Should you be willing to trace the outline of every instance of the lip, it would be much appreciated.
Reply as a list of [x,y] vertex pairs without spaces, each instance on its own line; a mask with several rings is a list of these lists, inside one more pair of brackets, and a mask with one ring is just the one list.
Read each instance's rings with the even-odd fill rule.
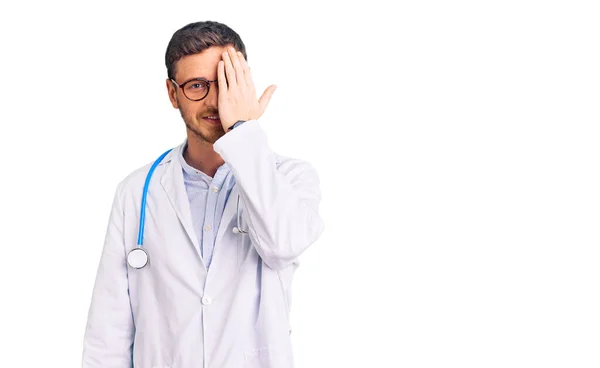
[[210,119],[206,117],[204,117],[203,120],[204,120],[211,124],[217,125],[221,125],[221,122],[219,118],[215,119]]

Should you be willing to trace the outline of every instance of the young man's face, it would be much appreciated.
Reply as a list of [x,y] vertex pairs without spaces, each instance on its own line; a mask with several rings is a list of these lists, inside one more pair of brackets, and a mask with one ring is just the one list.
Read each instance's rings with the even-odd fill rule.
[[[214,120],[207,117],[219,117],[218,108],[218,87],[216,83],[210,83],[208,95],[203,99],[199,101],[191,101],[184,95],[182,90],[167,79],[166,83],[170,100],[174,108],[178,108],[185,123],[188,129],[200,139],[212,144],[225,134],[219,119]],[[222,60],[222,54],[226,49],[226,47],[221,47],[213,46],[198,54],[185,56],[176,62],[176,73],[173,79],[180,85],[191,79],[201,77],[210,81],[217,80],[217,66],[219,61]]]

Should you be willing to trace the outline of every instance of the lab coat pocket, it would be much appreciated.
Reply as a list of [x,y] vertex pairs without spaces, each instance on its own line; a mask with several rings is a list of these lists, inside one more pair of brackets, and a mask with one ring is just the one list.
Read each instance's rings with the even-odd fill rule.
[[279,349],[275,346],[270,346],[245,352],[245,368],[291,368],[292,364],[291,360],[285,351]]

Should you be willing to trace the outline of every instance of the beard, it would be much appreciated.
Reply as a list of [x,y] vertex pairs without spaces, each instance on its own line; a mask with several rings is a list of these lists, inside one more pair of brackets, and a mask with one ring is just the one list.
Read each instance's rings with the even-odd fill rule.
[[196,116],[190,115],[179,106],[179,110],[181,115],[187,128],[198,140],[213,144],[226,133],[221,126],[211,125],[203,120],[203,116],[210,115],[219,115],[215,110],[203,111]]

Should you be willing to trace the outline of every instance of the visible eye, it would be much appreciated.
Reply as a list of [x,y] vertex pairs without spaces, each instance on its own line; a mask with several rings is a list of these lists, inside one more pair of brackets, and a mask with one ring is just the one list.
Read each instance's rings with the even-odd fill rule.
[[205,89],[206,87],[207,86],[203,83],[192,83],[191,85],[190,83],[190,88],[193,89]]

